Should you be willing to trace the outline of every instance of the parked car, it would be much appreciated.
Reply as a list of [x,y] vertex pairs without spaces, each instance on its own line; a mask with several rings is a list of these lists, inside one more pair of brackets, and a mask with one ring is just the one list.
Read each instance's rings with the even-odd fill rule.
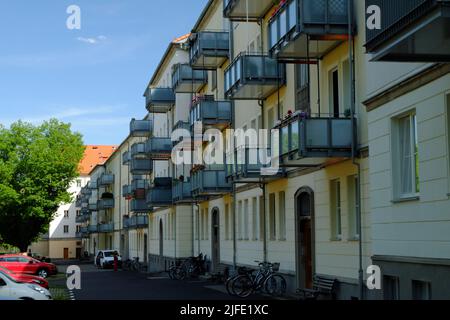
[[43,278],[46,278],[57,273],[57,269],[56,265],[49,263],[42,262],[27,256],[17,255],[5,255],[0,257],[0,267],[4,267],[8,269],[13,272],[23,274],[37,275]]
[[49,289],[49,284],[47,280],[41,277],[31,275],[15,273],[6,268],[2,267],[0,267],[0,273],[4,273],[18,282],[36,284],[46,289]]
[[10,277],[5,273],[0,273],[0,296],[2,299],[15,300],[51,300],[52,298],[50,292],[46,289],[34,284],[26,283],[19,282]]
[[114,257],[116,253],[118,257],[118,266],[121,267],[122,263],[122,259],[120,255],[117,251],[113,250],[100,250],[97,254],[94,260],[94,263],[97,267],[105,269],[106,268],[113,267],[114,265]]

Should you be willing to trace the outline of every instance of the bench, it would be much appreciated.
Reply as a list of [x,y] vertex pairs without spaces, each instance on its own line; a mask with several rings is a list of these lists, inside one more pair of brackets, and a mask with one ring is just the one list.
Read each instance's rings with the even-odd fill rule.
[[297,293],[300,297],[301,300],[317,300],[319,296],[326,296],[331,297],[334,301],[335,297],[335,291],[338,280],[334,279],[327,278],[317,275],[313,276],[313,289],[297,289]]

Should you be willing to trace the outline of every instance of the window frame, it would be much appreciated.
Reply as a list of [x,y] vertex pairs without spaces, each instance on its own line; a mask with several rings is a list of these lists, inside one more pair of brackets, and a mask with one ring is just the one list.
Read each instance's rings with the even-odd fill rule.
[[342,218],[342,183],[340,178],[330,180],[330,221],[331,241],[342,241],[343,237]]

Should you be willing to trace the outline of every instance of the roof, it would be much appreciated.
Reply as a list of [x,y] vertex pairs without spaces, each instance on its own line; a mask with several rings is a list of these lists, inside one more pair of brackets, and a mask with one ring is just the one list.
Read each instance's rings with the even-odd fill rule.
[[174,46],[179,45],[188,41],[190,36],[191,36],[191,32],[180,37],[176,38],[171,42],[166,50],[155,71],[152,77],[148,86],[149,87],[156,79],[160,70],[172,49]]
[[104,146],[90,145],[85,147],[84,155],[79,167],[80,174],[87,176],[92,170],[94,168],[98,165],[104,164],[117,149],[117,146]]

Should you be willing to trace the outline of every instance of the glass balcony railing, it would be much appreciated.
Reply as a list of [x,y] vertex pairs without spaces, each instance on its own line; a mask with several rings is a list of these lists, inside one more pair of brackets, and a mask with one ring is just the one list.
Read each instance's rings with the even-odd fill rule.
[[230,41],[229,32],[224,32],[204,31],[192,35],[190,45],[190,64],[193,69],[214,70],[222,66],[229,56],[229,45]]
[[320,59],[343,41],[348,38],[349,30],[349,21],[348,10],[349,0],[288,0],[278,9],[269,22],[268,41],[271,55],[280,59]]
[[146,102],[146,106],[147,110],[151,113],[165,113],[169,111],[175,104],[176,99],[175,94],[172,88],[148,88],[145,94]]
[[243,100],[263,100],[267,98],[285,84],[286,79],[285,72],[285,65],[280,63],[266,55],[241,53],[228,67],[225,71],[225,95],[228,99]]
[[98,232],[101,233],[110,233],[114,232],[114,223],[110,222],[112,223],[99,224],[98,227]]
[[115,203],[114,199],[100,199],[102,200],[98,200],[97,207],[98,205],[98,210],[102,210],[113,209],[115,205]]
[[86,228],[88,229],[88,233],[92,234],[93,233],[97,233],[98,231],[98,225],[90,225]]
[[224,7],[224,11],[223,16],[233,21],[247,21],[248,18],[250,22],[251,21],[257,21],[263,18],[269,11],[278,1],[274,0],[224,0],[223,3]]
[[131,153],[128,151],[127,151],[123,153],[122,158],[122,164],[125,165],[129,165],[130,162],[132,158],[131,157]]
[[150,120],[137,120],[133,119],[130,124],[130,132],[131,136],[136,137],[149,137],[153,132],[153,122]]
[[222,130],[230,126],[232,121],[232,105],[230,101],[216,101],[209,99],[199,98],[193,105],[190,111],[190,123],[192,127],[196,122],[201,122],[204,129],[215,128]]
[[98,188],[98,182],[95,180],[93,180],[89,182],[89,189],[93,190],[97,190]]
[[132,159],[145,158],[149,157],[148,156],[145,143],[136,143],[131,146],[130,155]]
[[195,200],[194,199],[192,195],[192,188],[191,181],[189,180],[183,182],[178,180],[174,180],[173,182],[172,189],[172,199],[174,203],[191,203]]
[[153,161],[149,159],[132,159],[130,163],[130,173],[134,175],[146,175],[150,174],[153,170]]
[[207,71],[201,70],[195,70],[191,68],[188,64],[178,64],[174,66],[174,70],[172,76],[172,81],[174,92],[179,93],[195,93],[199,91],[204,85],[206,85],[208,80]]
[[132,198],[134,194],[133,190],[132,185],[124,185],[122,188],[122,197],[127,198]]
[[89,203],[88,208],[90,212],[94,212],[98,210],[98,203]]
[[130,212],[135,213],[133,214],[145,213],[149,213],[149,207],[145,198],[143,199],[132,199],[130,202]]
[[376,5],[380,10],[380,14],[381,28],[370,28],[366,27],[366,45],[367,52],[372,54],[372,61],[415,62],[450,62],[450,13],[450,0],[412,0],[402,1],[380,0],[366,0],[366,8]]
[[141,216],[134,216],[129,218],[125,217],[124,216],[123,222],[124,228],[127,229],[144,229],[148,227],[149,223],[148,217],[147,215],[143,215]]
[[103,174],[99,177],[98,181],[98,185],[101,186],[109,186],[114,184],[115,178],[114,174]]
[[312,161],[308,161],[309,164],[319,163],[323,162],[325,158],[344,158],[351,157],[353,135],[352,126],[353,122],[351,118],[306,118],[298,115],[284,121],[276,128],[280,129],[280,155],[284,157],[290,157],[286,160],[297,160],[303,158],[317,158],[316,162]]
[[146,152],[150,159],[157,160],[167,160],[171,158],[172,149],[173,147],[172,143],[171,138],[151,137],[153,138],[149,138],[146,144]]
[[211,165],[192,173],[192,194],[196,197],[210,196],[215,195],[219,195],[228,193],[232,191],[232,184],[226,180],[227,176],[225,165]]
[[172,205],[172,178],[155,178],[154,182],[149,188],[147,195],[147,203],[151,208],[158,207],[164,207]]

